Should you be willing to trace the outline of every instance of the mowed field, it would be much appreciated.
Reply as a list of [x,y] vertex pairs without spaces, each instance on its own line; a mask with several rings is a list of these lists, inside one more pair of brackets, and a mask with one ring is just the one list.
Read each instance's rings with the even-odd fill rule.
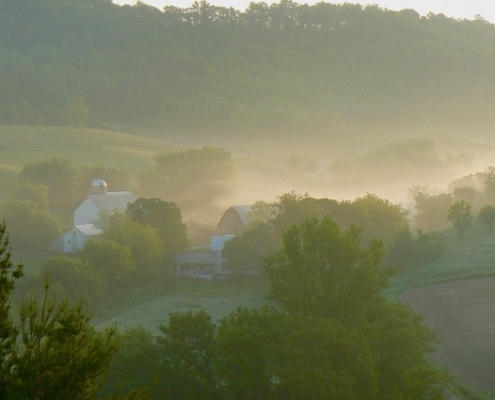
[[483,390],[495,391],[495,277],[489,277],[458,281],[411,290],[400,295],[400,300],[411,305],[414,309],[422,313],[426,324],[438,334],[439,341],[438,350],[435,356],[436,361],[448,367],[461,381],[471,384]]
[[196,312],[200,310],[207,311],[214,321],[218,321],[240,306],[251,308],[257,308],[268,301],[266,297],[268,289],[266,281],[255,279],[242,282],[221,282],[197,280],[186,278],[180,278],[177,290],[173,293],[158,297],[134,307],[117,312],[111,316],[95,318],[94,322],[96,327],[101,329],[115,324],[122,329],[141,326],[154,334],[159,334],[159,325],[168,323],[169,314],[179,312]]
[[404,272],[393,278],[391,287],[389,291],[390,297],[408,304],[423,315],[425,323],[438,334],[438,350],[435,356],[435,360],[448,367],[459,380],[485,391],[495,391],[495,381],[493,371],[495,371],[495,232],[487,229],[475,221],[462,242],[457,239],[455,231],[449,226],[442,231],[447,237],[449,245],[444,255],[434,262],[413,270]]

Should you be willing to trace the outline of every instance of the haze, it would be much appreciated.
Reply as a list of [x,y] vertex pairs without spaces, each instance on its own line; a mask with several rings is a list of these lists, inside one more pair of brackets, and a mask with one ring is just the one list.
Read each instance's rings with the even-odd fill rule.
[[347,399],[458,400],[495,398],[495,133],[495,24],[495,15],[489,2],[379,1],[373,6],[298,0],[141,0],[153,4],[115,5],[139,0],[98,0],[0,1],[0,398],[82,400],[107,398],[144,400]]

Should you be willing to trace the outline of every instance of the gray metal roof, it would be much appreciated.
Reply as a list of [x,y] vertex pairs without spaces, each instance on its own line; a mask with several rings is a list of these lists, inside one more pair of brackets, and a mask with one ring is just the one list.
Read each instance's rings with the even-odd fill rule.
[[97,228],[92,224],[86,224],[82,225],[75,225],[74,228],[80,231],[83,235],[88,236],[93,236],[101,234],[103,232],[102,229]]
[[252,205],[237,205],[230,207],[232,208],[236,211],[245,227],[247,225],[249,217],[249,213],[250,213],[252,209]]
[[127,204],[133,202],[138,198],[131,193],[127,191],[121,191],[117,192],[108,192],[103,195],[89,195],[88,197],[96,206],[100,211],[106,211],[110,212],[116,210],[121,211],[125,211],[127,208]]
[[228,235],[212,235],[211,238],[211,251],[222,251],[222,250],[224,246],[225,242],[233,238],[236,235],[230,234]]

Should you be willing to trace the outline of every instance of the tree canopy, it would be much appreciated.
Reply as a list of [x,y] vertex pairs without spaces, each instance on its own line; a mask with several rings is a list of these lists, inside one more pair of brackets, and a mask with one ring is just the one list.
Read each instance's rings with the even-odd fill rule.
[[175,203],[166,201],[158,198],[140,198],[128,205],[126,212],[131,221],[137,222],[144,226],[149,226],[156,229],[160,238],[165,246],[164,250],[167,255],[171,255],[180,251],[184,250],[188,243],[188,237],[186,225],[183,223],[181,211]]
[[172,400],[195,398],[207,400],[283,399],[294,400],[302,399],[383,400],[444,400],[449,399],[446,374],[432,365],[427,357],[435,350],[435,335],[423,323],[421,316],[403,304],[390,302],[384,297],[382,289],[387,286],[389,272],[381,266],[383,247],[380,241],[372,240],[363,248],[359,228],[342,229],[329,218],[313,218],[284,230],[281,248],[266,260],[272,302],[255,309],[240,306],[218,322],[204,311],[171,314],[168,323],[160,326],[161,334],[155,340],[139,331],[129,333],[127,339],[130,344],[138,337],[146,341],[138,346],[150,359],[145,360],[128,350],[120,355],[126,364],[114,365],[113,376],[121,376],[132,359],[144,364],[145,376],[152,376],[148,368],[155,365],[156,379],[151,394],[152,398]]
[[458,20],[431,13],[424,17],[412,10],[392,11],[369,5],[319,3],[311,6],[288,1],[271,4],[253,2],[243,11],[217,6],[201,1],[184,8],[169,6],[161,10],[139,2],[133,6],[120,6],[104,0],[51,0],[42,2],[24,1],[1,1],[0,6],[1,79],[0,120],[3,124],[65,125],[102,127],[114,125],[143,126],[167,131],[254,134],[291,135],[296,132],[322,139],[337,136],[360,120],[364,126],[383,125],[385,118],[391,126],[440,126],[453,127],[472,125],[487,127],[493,122],[493,96],[490,87],[494,77],[495,52],[494,47],[495,27],[481,19]]

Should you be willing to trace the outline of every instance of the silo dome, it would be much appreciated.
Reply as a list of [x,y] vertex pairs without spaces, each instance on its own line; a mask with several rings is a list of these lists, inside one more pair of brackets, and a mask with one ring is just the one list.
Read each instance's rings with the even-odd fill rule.
[[91,184],[91,194],[96,195],[105,195],[107,191],[107,184],[104,180],[100,179],[95,179]]

